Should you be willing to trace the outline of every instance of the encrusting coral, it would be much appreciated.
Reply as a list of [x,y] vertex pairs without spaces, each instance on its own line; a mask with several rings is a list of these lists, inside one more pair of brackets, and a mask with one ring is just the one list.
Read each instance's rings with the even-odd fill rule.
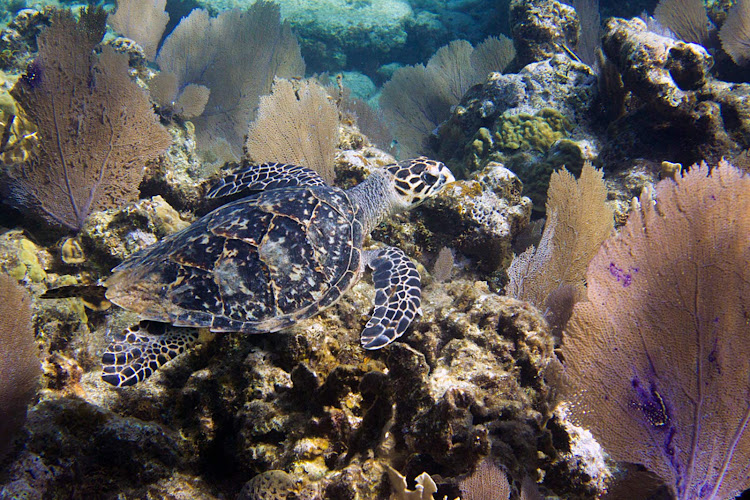
[[[5,164],[21,163],[29,160],[38,145],[37,129],[35,125],[24,116],[7,90],[1,90],[0,95],[0,159]],[[2,76],[3,84],[7,84],[14,81]]]
[[569,120],[556,110],[547,108],[540,110],[534,115],[525,114],[511,115],[504,115],[498,122],[498,128],[495,132],[494,139],[498,142],[497,147],[504,149],[532,149],[542,152],[547,152],[554,142],[567,136],[567,132],[571,127]]

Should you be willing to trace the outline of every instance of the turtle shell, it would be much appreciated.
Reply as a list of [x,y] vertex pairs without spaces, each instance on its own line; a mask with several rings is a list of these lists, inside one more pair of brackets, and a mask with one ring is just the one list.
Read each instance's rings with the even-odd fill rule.
[[361,272],[363,229],[356,217],[356,208],[343,190],[326,186],[275,189],[219,207],[187,228],[132,256],[116,268],[106,283],[108,299],[126,309],[137,312],[147,319],[183,326],[209,327],[214,331],[265,332],[277,331],[332,304],[359,279]]

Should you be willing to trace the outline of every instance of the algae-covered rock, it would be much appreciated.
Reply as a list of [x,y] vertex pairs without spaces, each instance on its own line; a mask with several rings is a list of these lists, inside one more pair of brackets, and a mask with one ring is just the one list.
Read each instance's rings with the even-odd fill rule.
[[89,258],[88,261],[91,265],[99,267],[102,273],[106,273],[113,267],[130,255],[149,246],[165,236],[187,227],[189,223],[159,195],[131,203],[122,208],[93,213],[88,217],[84,227],[80,233],[80,239]]
[[[34,2],[39,10],[23,8],[17,11],[14,18],[0,33],[0,69],[11,72],[23,73],[33,58],[37,49],[36,38],[43,28],[49,25],[50,16],[52,11],[50,7],[42,8],[40,7],[49,2]],[[12,11],[18,7],[6,10]]]
[[404,344],[399,345],[388,358],[389,369],[399,375],[392,382],[401,401],[396,410],[396,426],[409,449],[425,454],[445,468],[439,473],[451,476],[460,474],[491,452],[516,474],[539,463],[536,446],[529,446],[543,431],[541,425],[549,411],[546,400],[546,385],[540,374],[552,357],[552,341],[542,316],[527,304],[491,294],[485,284],[453,283],[433,293],[447,293],[454,298],[454,303],[425,308],[425,325]]
[[468,141],[483,127],[489,130],[498,129],[497,122],[500,118],[516,115],[535,115],[542,110],[555,110],[572,126],[571,134],[576,138],[590,135],[591,125],[585,121],[596,92],[596,78],[591,68],[564,55],[556,55],[548,59],[529,64],[516,73],[492,73],[484,83],[469,90],[452,112],[450,117],[437,131],[437,138],[453,138],[453,142],[439,145],[442,157],[459,157]]
[[522,195],[523,185],[515,174],[498,163],[490,163],[470,180],[460,181],[448,186],[445,191],[427,206],[419,210],[420,217],[428,230],[432,231],[433,251],[447,245],[464,254],[477,260],[482,270],[491,272],[508,263],[512,257],[511,245],[513,238],[527,227],[531,214],[531,200]]
[[517,69],[531,63],[541,61],[557,54],[562,54],[575,48],[578,41],[579,24],[577,15],[573,7],[564,3],[553,0],[511,0],[510,5],[510,20],[512,36],[516,50],[516,59],[513,64]]
[[[74,483],[81,493],[140,498],[165,496],[180,491],[192,498],[233,498],[245,482],[268,470],[284,471],[294,486],[287,498],[385,499],[391,490],[385,472],[388,464],[412,477],[425,472],[448,480],[464,474],[489,455],[516,479],[560,466],[560,458],[544,424],[551,416],[549,389],[542,375],[552,356],[553,340],[540,313],[524,303],[494,294],[485,283],[461,280],[430,285],[423,293],[422,314],[401,340],[380,351],[368,352],[359,347],[359,334],[369,315],[375,289],[364,279],[335,306],[280,333],[254,335],[218,334],[160,370],[148,381],[130,389],[114,390],[101,381],[98,364],[74,362],[88,348],[64,349],[65,355],[48,358],[47,388],[31,413],[24,450],[10,470],[4,489],[27,486],[47,497],[57,497]],[[116,332],[135,317],[107,311],[108,323],[92,324],[99,331],[100,340],[82,334],[76,342],[87,342],[91,351],[105,336],[104,330]],[[514,194],[513,176],[497,167],[495,189],[506,197]],[[563,497],[580,485],[555,483],[553,491]],[[40,482],[33,483],[25,468],[36,459]],[[578,471],[567,464],[570,478]]]
[[616,64],[626,87],[646,102],[655,106],[664,113],[686,111],[695,104],[695,96],[692,91],[702,86],[707,82],[714,58],[700,45],[688,43],[657,34],[649,30],[645,22],[637,17],[631,20],[612,18],[606,21],[602,47],[608,58]]
[[218,165],[224,163],[222,158],[199,158],[194,125],[190,122],[177,123],[172,121],[167,128],[172,137],[171,145],[164,155],[156,161],[150,163],[141,186],[142,196],[161,196],[172,206],[181,211],[192,210],[201,205],[204,192],[203,187],[207,178],[216,173]]
[[[117,415],[80,399],[65,397],[43,401],[29,412],[29,438],[21,458],[9,469],[10,483],[0,488],[0,496],[27,488],[42,498],[58,497],[64,488],[74,487],[82,498],[102,498],[117,492],[129,497],[145,498],[152,482],[170,477],[176,465],[189,463],[190,458],[185,449],[185,443],[177,433],[159,425]],[[128,489],[121,489],[123,477],[130,477]],[[33,464],[33,469],[24,469],[24,464]]]
[[[627,168],[637,161],[648,160],[656,171],[664,160],[690,165],[703,160],[713,163],[724,157],[731,157],[750,147],[750,84],[721,82],[711,74],[714,58],[703,46],[677,40],[651,32],[643,20],[636,18],[630,20],[611,18],[604,25],[602,48],[624,91],[635,97],[626,101],[620,117],[609,126],[607,147],[602,151],[602,156],[612,170]],[[601,98],[606,104],[614,98],[604,93]]]

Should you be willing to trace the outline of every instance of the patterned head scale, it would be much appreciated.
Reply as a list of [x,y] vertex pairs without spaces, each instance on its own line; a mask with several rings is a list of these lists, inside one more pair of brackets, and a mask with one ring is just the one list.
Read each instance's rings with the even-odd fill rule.
[[427,199],[436,195],[448,184],[455,181],[454,176],[444,163],[422,156],[414,159],[405,160],[386,167],[387,171],[393,175],[395,191],[405,206],[409,208],[415,207]]

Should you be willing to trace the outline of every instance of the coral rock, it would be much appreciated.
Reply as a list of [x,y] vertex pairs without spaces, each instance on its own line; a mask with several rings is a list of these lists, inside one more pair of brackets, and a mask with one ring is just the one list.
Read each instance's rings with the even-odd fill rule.
[[578,39],[579,22],[573,6],[553,0],[513,0],[510,5],[510,14],[511,30],[516,50],[516,60],[513,65],[519,68],[533,62],[537,62],[572,49],[576,46]]
[[640,19],[627,20],[612,18],[605,23],[602,49],[621,77],[625,90],[633,96],[626,108],[626,114],[611,125],[609,132],[611,139],[601,157],[612,167],[630,166],[637,157],[649,159],[655,172],[659,171],[662,159],[689,165],[703,160],[717,161],[723,156],[733,156],[750,146],[750,85],[745,83],[734,84],[716,80],[709,72],[713,64],[713,58],[702,46],[683,42],[648,31],[646,24]]
[[620,69],[623,80],[626,86],[639,97],[655,106],[662,112],[689,110],[695,103],[696,98],[690,91],[703,85],[707,80],[708,72],[713,65],[713,59],[702,46],[675,40],[648,31],[646,24],[639,17],[629,21],[617,18],[607,20],[603,42],[603,48],[608,58],[614,62]]
[[473,180],[459,181],[447,187],[444,193],[434,200],[430,207],[425,209],[425,224],[454,248],[464,254],[478,259],[485,270],[493,271],[512,257],[511,243],[513,238],[528,225],[531,214],[531,200],[521,195],[523,187],[517,176],[500,164],[491,163],[483,170],[474,176]]

